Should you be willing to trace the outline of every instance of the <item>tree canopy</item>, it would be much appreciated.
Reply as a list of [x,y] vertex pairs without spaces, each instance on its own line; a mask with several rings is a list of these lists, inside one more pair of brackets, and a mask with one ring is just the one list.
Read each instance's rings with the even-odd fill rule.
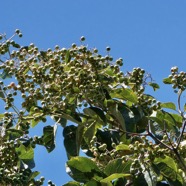
[[[171,68],[170,75],[162,81],[171,85],[178,99],[177,107],[172,101],[164,103],[157,101],[155,97],[146,93],[146,87],[150,86],[155,91],[161,87],[153,81],[150,75],[140,68],[135,68],[131,71],[122,72],[120,68],[123,64],[122,57],[114,61],[110,53],[110,47],[106,47],[107,55],[103,56],[99,53],[97,48],[88,48],[84,43],[85,37],[80,37],[80,45],[72,44],[71,48],[60,48],[57,44],[54,49],[41,50],[32,43],[28,46],[20,46],[13,38],[17,36],[22,37],[22,33],[17,29],[14,35],[9,38],[4,34],[0,34],[0,99],[5,111],[0,114],[0,185],[35,185],[43,185],[45,178],[36,179],[40,172],[32,170],[35,166],[34,159],[34,150],[37,145],[43,145],[50,154],[55,148],[55,136],[58,126],[63,128],[64,145],[68,159],[66,166],[66,172],[71,176],[73,181],[63,184],[67,186],[78,186],[82,185],[89,186],[127,186],[131,185],[158,186],[179,186],[186,185],[186,146],[185,131],[186,119],[185,115],[186,107],[181,101],[182,95],[186,88],[186,73],[178,70],[178,66]],[[41,121],[47,124],[43,128],[43,135],[31,137],[29,134],[30,128],[40,124]],[[55,121],[55,125],[48,125],[46,120],[50,117]],[[80,151],[84,152],[86,156],[79,156]],[[48,181],[48,185],[55,185],[52,181]]]

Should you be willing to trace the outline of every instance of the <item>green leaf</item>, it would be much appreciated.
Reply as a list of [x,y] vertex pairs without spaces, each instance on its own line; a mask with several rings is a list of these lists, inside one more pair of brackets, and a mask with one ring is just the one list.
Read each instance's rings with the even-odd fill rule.
[[64,113],[62,113],[61,116],[66,119],[73,122],[78,124],[82,124],[81,119],[77,114],[73,114],[75,115],[71,114],[71,115]]
[[16,43],[14,43],[13,41],[12,46],[16,48],[20,48],[20,45]]
[[148,85],[152,87],[154,90],[155,91],[161,87],[156,83],[149,82]]
[[42,138],[43,144],[46,148],[48,152],[50,152],[54,150],[55,146],[55,138],[57,127],[57,125],[53,125],[55,126],[47,126],[43,128],[43,134]]
[[109,176],[116,173],[122,173],[129,174],[130,172],[130,167],[132,162],[130,161],[128,161],[124,163],[122,160],[123,159],[117,159],[110,161],[107,165],[104,170],[104,173],[108,176]]
[[[85,186],[104,186],[104,185],[100,185],[100,182],[92,180],[87,182],[86,182]],[[110,185],[105,185],[107,186],[108,186]],[[112,185],[111,184],[111,186],[112,186]]]
[[67,164],[70,168],[74,168],[82,172],[87,172],[85,173],[92,172],[92,170],[100,171],[95,162],[90,159],[86,157],[72,157],[68,162],[67,160]]
[[41,173],[37,171],[33,171],[29,177],[29,181],[32,180],[37,177],[37,176]]
[[41,173],[37,171],[33,171],[29,177],[29,181],[37,177],[37,176]]
[[125,132],[126,130],[126,128],[125,121],[122,114],[121,113],[118,108],[118,104],[116,103],[115,103],[108,108],[108,109],[111,116],[115,119],[116,119],[117,123],[118,121],[119,127],[120,125]]
[[32,145],[24,146],[23,144],[19,144],[21,145],[17,148],[16,147],[16,151],[19,155],[19,158],[27,165],[28,165],[29,168],[33,168],[35,167],[34,158],[33,160],[34,156],[34,151],[32,147],[30,146]]
[[[163,163],[166,164],[169,168],[173,169],[171,170],[177,172],[177,165],[175,161],[170,157],[169,156],[165,156],[165,158],[160,158],[162,157],[157,158],[156,157],[154,162],[157,166],[159,163]],[[171,175],[171,172],[170,173]]]
[[93,136],[95,135],[97,131],[96,122],[93,122],[89,124],[89,126],[85,128],[84,137],[85,142],[89,145],[91,140],[92,140]]
[[76,140],[77,136],[76,138],[77,132],[77,127],[73,125],[69,125],[71,126],[66,126],[63,131],[64,143],[64,144],[66,151],[68,159],[69,159],[74,156],[77,156],[78,154],[78,145]]
[[77,182],[73,181],[71,181],[67,183],[62,186],[81,186],[81,184]]
[[176,110],[176,107],[174,103],[170,102],[165,102],[167,103],[161,103],[161,107],[164,108],[173,109],[171,110]]
[[24,132],[23,131],[12,128],[8,129],[6,131],[9,135],[9,139],[11,140],[15,140],[15,139],[20,137],[23,136]]
[[170,182],[178,183],[175,185],[179,185],[181,186],[182,184],[178,182],[182,182],[182,179],[179,177],[177,165],[175,161],[170,157],[169,156],[165,156],[165,158],[160,158],[162,157],[157,158],[156,157],[153,165],[155,168],[154,170],[157,172],[158,169],[160,173]]
[[132,153],[129,147],[127,146],[129,145],[124,144],[120,144],[116,146],[116,151],[120,151],[120,154],[125,155],[131,154]]
[[90,159],[86,157],[72,157],[67,163],[66,172],[76,181],[85,183],[86,182],[92,180],[98,181],[102,179],[103,179],[103,173],[99,169],[96,164],[95,162]]
[[86,108],[83,110],[85,114],[90,116],[91,117],[95,119],[102,124],[106,124],[106,118],[104,113],[100,108],[94,107],[88,107],[90,108]]
[[164,84],[172,84],[171,79],[172,78],[167,77],[169,78],[164,78],[163,81]]
[[26,147],[22,144],[19,144],[21,145],[17,148],[16,149],[16,150],[19,154],[19,158],[23,160],[30,160],[34,158],[34,152],[33,148],[29,145],[30,146]]
[[123,99],[123,100],[132,102],[133,103],[137,103],[137,96],[131,89],[125,88],[119,88],[114,90],[113,89],[110,93],[110,96],[113,98]]
[[69,49],[66,53],[65,60],[66,63],[70,62],[71,58],[71,57]]
[[114,174],[113,174],[109,176],[108,177],[101,180],[102,183],[105,183],[110,182],[116,179],[126,177],[130,177],[131,175],[130,174],[116,173]]
[[140,118],[141,117],[139,112],[134,112],[137,114],[134,114],[134,113],[127,105],[123,104],[119,104],[118,110],[119,110],[123,117],[125,122],[126,129],[123,131],[132,132],[136,132],[136,125]]

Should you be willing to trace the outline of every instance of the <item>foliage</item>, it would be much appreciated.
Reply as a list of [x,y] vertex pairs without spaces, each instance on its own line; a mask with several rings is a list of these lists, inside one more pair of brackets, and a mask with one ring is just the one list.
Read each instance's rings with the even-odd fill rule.
[[[63,127],[64,145],[66,149],[68,160],[66,166],[66,172],[75,180],[65,184],[67,186],[92,185],[99,186],[144,185],[153,186],[168,185],[173,186],[186,185],[186,146],[185,131],[186,119],[184,115],[185,107],[181,109],[181,96],[186,88],[186,73],[178,71],[177,67],[171,68],[171,75],[163,80],[165,84],[171,84],[178,96],[178,109],[173,102],[163,103],[159,102],[151,95],[145,93],[146,86],[150,86],[155,90],[160,88],[142,68],[135,68],[130,72],[124,73],[119,70],[123,63],[121,58],[115,61],[110,55],[110,47],[106,48],[108,55],[101,56],[96,48],[90,49],[84,44],[85,37],[81,37],[79,46],[74,44],[68,49],[57,46],[52,50],[41,51],[33,44],[22,47],[12,39],[17,35],[22,38],[21,32],[17,29],[14,35],[7,40],[5,33],[0,35],[0,70],[1,74],[0,89],[0,97],[6,111],[0,115],[0,185],[43,185],[45,177],[35,180],[39,172],[31,170],[35,167],[34,158],[34,150],[37,145],[45,146],[49,153],[55,149],[55,136],[57,127]],[[29,133],[30,127],[34,127],[42,122],[47,123],[48,115],[55,121],[54,125],[46,125],[43,129],[43,135],[30,138]],[[86,157],[79,157],[80,149],[85,153]],[[54,185],[53,181],[48,181],[48,185]]]

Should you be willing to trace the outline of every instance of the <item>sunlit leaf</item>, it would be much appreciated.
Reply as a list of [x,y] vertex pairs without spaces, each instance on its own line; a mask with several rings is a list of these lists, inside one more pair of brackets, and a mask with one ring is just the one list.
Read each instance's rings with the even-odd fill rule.
[[133,103],[137,103],[137,96],[131,89],[125,88],[119,88],[114,90],[113,89],[110,93],[110,96],[113,98],[123,99],[123,100],[132,102]]
[[109,176],[108,177],[101,180],[102,183],[105,183],[110,182],[116,179],[125,177],[129,177],[132,175],[128,174],[116,173],[114,174],[113,174]]
[[156,83],[149,82],[148,85],[152,87],[154,90],[155,91],[161,87]]
[[169,78],[164,78],[163,81],[164,84],[172,84],[171,79],[172,78],[167,77]]
[[17,153],[18,151],[19,157],[23,162],[29,166],[29,168],[34,168],[35,166],[34,159],[33,161],[34,155],[34,151],[32,147],[30,146],[32,145],[24,146],[23,144],[19,144],[21,145],[17,148],[16,149]]
[[132,153],[129,147],[127,146],[129,145],[124,144],[120,144],[116,146],[116,150],[121,152],[119,153],[123,155],[131,154]]
[[107,165],[104,170],[104,173],[108,176],[109,176],[116,173],[122,173],[129,174],[130,172],[130,167],[132,162],[131,161],[123,162],[122,159],[117,159],[110,161]]
[[171,110],[176,110],[176,107],[174,103],[170,102],[165,102],[167,103],[161,103],[161,107],[164,108],[173,109]]
[[95,162],[90,159],[86,157],[73,157],[68,161],[67,162],[66,171],[75,181],[84,182],[84,183],[91,180],[99,181],[99,180],[103,179],[103,174],[99,168],[97,166]]

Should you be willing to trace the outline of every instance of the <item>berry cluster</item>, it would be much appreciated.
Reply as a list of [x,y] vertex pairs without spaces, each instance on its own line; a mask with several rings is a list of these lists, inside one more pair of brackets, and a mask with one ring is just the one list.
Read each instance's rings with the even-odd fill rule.
[[186,73],[182,71],[180,72],[178,72],[178,67],[172,67],[171,70],[171,75],[169,75],[169,77],[171,80],[172,85],[173,89],[176,89],[177,88],[182,90],[183,92],[186,88]]

